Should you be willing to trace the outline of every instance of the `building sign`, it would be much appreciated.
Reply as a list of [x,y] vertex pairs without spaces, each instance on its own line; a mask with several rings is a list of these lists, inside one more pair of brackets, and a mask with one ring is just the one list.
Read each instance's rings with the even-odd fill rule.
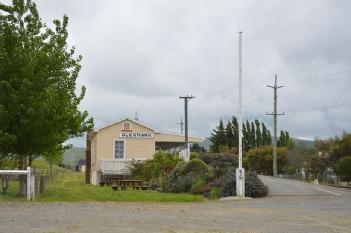
[[154,135],[152,133],[136,132],[122,132],[124,133],[120,133],[120,138],[138,138],[145,139],[154,138]]

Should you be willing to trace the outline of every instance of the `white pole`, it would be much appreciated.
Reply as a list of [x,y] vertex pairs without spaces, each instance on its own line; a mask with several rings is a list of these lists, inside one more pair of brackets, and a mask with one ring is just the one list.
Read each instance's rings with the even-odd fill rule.
[[30,167],[27,167],[27,186],[26,184],[27,188],[27,198],[29,202],[31,198],[31,191],[30,189],[31,185],[31,181],[30,177],[31,177]]
[[239,132],[238,153],[238,164],[239,162],[238,167],[236,170],[236,195],[240,197],[244,197],[245,195],[245,172],[243,168],[242,167],[242,32],[239,32],[239,100],[238,121]]
[[239,135],[239,147],[238,151],[239,155],[239,169],[243,168],[242,167],[242,32],[239,32],[239,106],[238,117]]

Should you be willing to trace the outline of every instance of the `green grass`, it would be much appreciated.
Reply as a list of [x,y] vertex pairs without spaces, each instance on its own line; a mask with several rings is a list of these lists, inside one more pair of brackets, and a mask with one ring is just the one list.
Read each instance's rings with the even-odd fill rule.
[[[113,191],[111,187],[106,186],[102,187],[93,185],[87,185],[84,183],[85,175],[81,173],[71,172],[65,172],[67,173],[62,173],[52,182],[46,186],[44,193],[36,197],[36,201],[41,202],[88,202],[92,201],[103,202],[111,201],[122,202],[185,202],[202,201],[203,197],[199,195],[185,194],[163,193],[157,191],[149,190],[145,191],[141,190],[132,190],[132,189]],[[11,183],[7,195],[0,193],[0,201],[23,201],[27,199],[20,197],[15,196],[18,190],[18,183]]]
[[10,181],[10,184],[8,188],[6,193],[3,193],[2,190],[1,183],[1,179],[0,182],[0,202],[5,201],[25,201],[27,200],[26,197],[21,197],[17,195],[18,193],[19,186],[18,182]]

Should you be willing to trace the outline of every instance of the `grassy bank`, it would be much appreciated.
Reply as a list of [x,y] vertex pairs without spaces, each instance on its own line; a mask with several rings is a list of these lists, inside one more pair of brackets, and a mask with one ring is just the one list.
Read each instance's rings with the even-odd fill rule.
[[[135,202],[185,202],[202,201],[204,197],[197,195],[185,194],[163,193],[151,190],[146,191],[129,189],[124,191],[120,190],[114,192],[111,187],[102,187],[91,185],[86,185],[84,182],[85,175],[81,173],[71,172],[61,173],[54,181],[47,185],[44,193],[36,197],[36,201],[41,202],[73,202],[98,201]],[[25,201],[26,199],[21,197],[17,197],[16,194],[18,191],[18,183],[11,183],[8,194],[0,194],[0,201]]]
[[44,193],[37,198],[37,200],[43,202],[62,201],[66,202],[87,201],[127,201],[131,202],[142,201],[165,202],[178,202],[201,201],[203,197],[189,194],[178,194],[162,193],[150,190],[146,191],[136,190],[125,190],[113,191],[111,187],[103,187],[91,185],[86,185],[84,182],[85,175],[81,173],[62,173],[54,182],[48,185]]

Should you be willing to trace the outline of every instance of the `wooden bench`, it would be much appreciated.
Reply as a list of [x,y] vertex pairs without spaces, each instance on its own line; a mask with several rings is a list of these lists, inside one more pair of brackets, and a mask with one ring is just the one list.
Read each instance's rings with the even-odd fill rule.
[[[122,190],[127,190],[128,186],[129,187],[133,188],[133,190],[147,190],[151,186],[145,185],[144,186],[141,180],[118,180],[113,186],[112,184],[112,189],[115,191],[117,191],[120,186],[121,191]],[[107,183],[104,184],[108,185]],[[102,181],[101,183],[103,183]]]

